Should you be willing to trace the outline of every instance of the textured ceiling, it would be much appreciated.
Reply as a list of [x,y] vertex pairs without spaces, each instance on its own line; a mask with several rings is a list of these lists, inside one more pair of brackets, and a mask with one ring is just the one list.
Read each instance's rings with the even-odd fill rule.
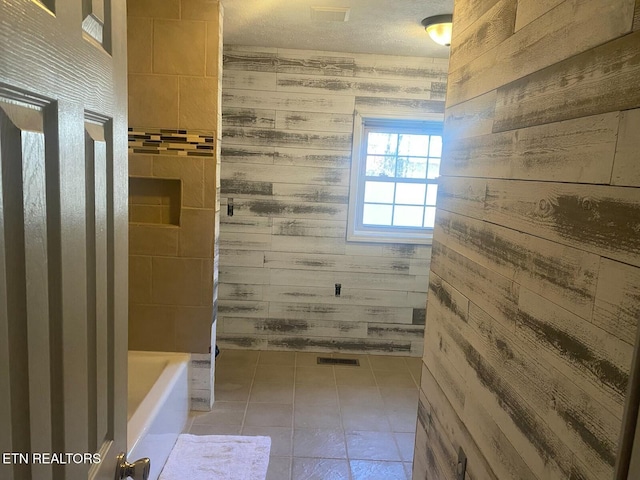
[[[447,58],[450,48],[437,45],[428,36],[420,23],[424,17],[453,12],[453,0],[222,0],[224,7],[224,42],[228,44],[360,53],[368,53]],[[344,22],[311,21],[311,6],[318,7],[350,7],[349,20]]]

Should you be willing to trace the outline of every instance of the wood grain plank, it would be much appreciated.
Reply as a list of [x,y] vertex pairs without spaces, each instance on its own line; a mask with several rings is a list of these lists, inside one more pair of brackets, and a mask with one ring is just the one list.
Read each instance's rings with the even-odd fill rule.
[[600,403],[613,414],[621,418],[628,381],[633,347],[618,340],[612,335],[525,288],[521,287],[519,296],[516,334],[536,345],[539,354],[556,368],[574,381],[586,393]]
[[319,220],[297,219],[289,220],[278,218],[273,218],[272,235],[281,235],[309,237],[320,237],[345,238],[346,234],[346,226],[343,222],[332,220]]
[[418,325],[409,325],[387,324],[381,323],[379,324],[368,324],[367,329],[367,336],[370,338],[381,338],[397,340],[402,340],[406,339],[423,341],[424,337],[424,326]]
[[[287,183],[277,183],[273,185],[273,197],[283,200],[294,200],[304,202],[326,203],[329,204],[348,204],[348,186],[291,184]],[[344,176],[348,175],[346,171],[342,170]]]
[[355,66],[354,55],[341,53],[301,50],[285,49],[279,48],[277,56],[277,73],[323,75],[352,77],[355,73]]
[[353,272],[363,272],[393,274],[408,274],[410,266],[409,260],[403,259],[381,258],[358,256],[307,254],[300,254],[290,255],[280,252],[265,252],[265,264],[268,268],[289,269],[308,269],[312,268],[320,271]]
[[[481,452],[476,442],[460,417],[456,414],[441,387],[434,377],[428,365],[423,364],[420,389],[430,406],[428,418],[436,418],[442,426],[440,430],[456,450],[462,446],[468,458],[468,474],[474,478],[490,480],[496,480],[504,477],[497,477],[486,458]],[[430,422],[430,427],[433,428],[433,422]]]
[[640,269],[625,264],[602,258],[600,264],[600,268],[593,315],[593,323],[629,345],[634,345],[640,314]]
[[217,343],[222,350],[227,349],[249,349],[266,350],[267,348],[268,340],[266,336],[260,337],[244,335],[237,335],[224,333],[224,327],[225,323],[219,320],[221,326],[223,327],[217,333]]
[[[474,304],[470,304],[469,314],[469,329],[461,332],[484,358],[495,368],[500,370],[502,376],[527,402],[558,437],[562,439],[573,452],[586,462],[590,471],[585,478],[605,478],[611,476],[616,454],[618,437],[621,424],[620,419],[606,410],[591,398],[585,397],[584,393],[577,385],[539,356],[535,347],[531,347],[516,337],[513,331],[507,330]],[[539,447],[544,445],[544,441],[536,442]],[[550,454],[541,449],[540,454]]]
[[502,322],[506,328],[513,328],[515,324],[515,316],[518,297],[519,285],[512,280],[482,266],[434,240],[433,247],[433,253],[431,261],[431,271],[450,284],[454,286],[461,294],[481,307],[493,317]]
[[459,2],[455,4],[453,14],[455,19],[454,24],[454,35],[461,35],[465,30],[479,19],[496,4],[500,0],[471,0],[466,2]]
[[229,163],[251,163],[272,164],[276,155],[274,146],[244,146],[232,145],[234,146],[221,145],[221,160],[225,165]]
[[222,230],[220,233],[220,241],[225,249],[234,250],[271,250],[271,234],[241,233]]
[[[482,178],[460,177],[441,177],[439,184],[437,201],[438,209],[460,214],[477,219],[483,219],[485,214],[485,204],[488,181]],[[437,220],[438,212],[435,216]]]
[[353,129],[353,115],[311,112],[300,112],[279,110],[276,115],[276,123],[275,125],[277,129],[329,132],[335,132],[352,133]]
[[430,417],[428,411],[429,407],[424,407],[422,403],[425,394],[421,392],[421,397],[418,405],[419,419],[423,408],[427,411],[422,416],[427,420],[422,424],[418,423],[415,441],[415,451],[413,463],[413,468],[416,478],[434,478],[448,480],[453,480],[452,475],[455,470],[444,470],[441,465],[442,459],[436,454],[436,442],[447,442],[450,446],[450,441],[445,436],[443,439],[443,432],[444,428],[440,425],[436,418]]
[[502,227],[459,215],[441,211],[437,219],[435,233],[438,241],[477,263],[517,282],[522,285],[581,316],[584,320],[590,320],[593,310],[600,259],[599,255],[591,254],[579,249],[565,246]]
[[222,138],[225,145],[270,146],[274,145],[287,146],[301,148],[329,150],[345,150],[351,146],[352,138],[350,133],[315,132],[311,133],[291,131],[287,130],[243,127],[227,127],[222,129]]
[[263,267],[264,254],[260,251],[250,252],[252,251],[233,250],[223,249],[220,252],[220,256],[219,263],[220,267]]
[[250,267],[231,265],[221,262],[219,270],[219,274],[220,284],[226,283],[229,284],[245,284],[247,279],[250,278],[253,284],[260,285],[269,285],[269,271],[267,268],[257,267]]
[[305,319],[321,321],[344,321],[345,318],[356,319],[369,324],[376,323],[392,323],[398,325],[403,324],[408,325],[412,324],[412,308],[398,307],[359,306],[349,305],[334,305],[318,303],[291,303],[271,302],[269,309],[269,318],[288,319]]
[[[565,471],[570,468],[572,454],[562,447],[556,448],[561,441],[536,414],[528,399],[537,394],[533,388],[528,389],[523,397],[503,373],[504,364],[510,345],[500,342],[499,358],[494,365],[486,356],[487,350],[480,341],[480,350],[477,344],[478,333],[471,328],[470,319],[459,302],[453,303],[453,291],[460,298],[464,298],[446,282],[434,277],[435,284],[430,290],[429,314],[425,339],[434,336],[439,339],[433,348],[440,355],[452,356],[453,361],[464,377],[462,382],[471,394],[464,403],[464,419],[474,429],[483,429],[481,421],[472,412],[477,409],[476,402],[481,402],[497,425],[485,424],[504,445],[500,449],[513,452],[506,458],[501,458],[500,451],[495,451],[484,443],[481,449],[486,450],[486,454],[500,462],[499,469],[510,472],[517,479],[530,474],[529,469],[523,465],[523,461],[542,478],[565,478],[555,473],[562,464]],[[496,331],[484,331],[492,342],[496,338],[502,342]],[[504,435],[510,439],[505,443]]]
[[436,92],[443,90],[439,82],[427,82],[423,80],[370,78],[318,76],[312,75],[295,75],[282,73],[277,76],[277,92],[286,92],[316,94],[320,93],[329,94],[335,97],[348,96],[389,97],[424,99],[433,99],[432,94],[432,83]]
[[444,114],[445,106],[444,98],[439,100],[404,99],[400,98],[357,96],[355,99],[355,109],[360,113],[367,113],[371,114],[376,113],[392,115],[392,114],[401,115],[424,115],[425,113]]
[[347,214],[347,209],[346,205],[331,203],[324,204],[311,202],[307,202],[278,200],[264,200],[244,198],[238,198],[234,197],[234,216],[266,217],[295,218],[330,220],[346,220]]
[[276,73],[250,71],[224,70],[224,73],[222,77],[222,89],[237,89],[252,90],[264,92],[274,92],[276,89]]
[[343,238],[325,237],[308,237],[302,238],[298,236],[272,235],[270,250],[275,252],[306,253],[321,254],[325,253],[332,254],[345,254],[345,241]]
[[249,196],[273,197],[273,183],[268,182],[250,181],[239,179],[225,179],[220,179],[220,194],[231,197],[240,195],[245,196]]
[[[220,223],[222,226],[221,231],[242,233],[267,234],[271,232],[272,226],[272,219],[267,217],[255,216],[229,216],[225,214],[221,216]],[[224,199],[224,206],[226,211],[226,199]]]
[[341,337],[353,339],[366,338],[367,334],[367,324],[362,322],[330,321],[322,321],[305,318],[293,319],[237,317],[224,317],[225,325],[224,332],[239,335],[281,335],[319,338],[326,337]]
[[242,181],[275,183],[286,184],[313,185],[327,185],[348,186],[349,180],[348,170],[340,168],[310,167],[291,165],[260,165],[252,164],[234,163],[225,166],[221,173],[221,179],[230,179]]
[[355,97],[349,97],[339,96],[329,97],[324,94],[313,94],[286,92],[272,92],[267,96],[260,92],[249,90],[226,89],[222,93],[222,104],[223,108],[231,107],[246,108],[280,109],[311,112],[319,112],[349,114],[353,112],[355,104]]
[[276,110],[261,109],[239,108],[228,107],[222,110],[222,126],[228,126],[251,127],[270,128],[274,128],[276,120]]
[[317,167],[340,168],[346,168],[350,167],[351,155],[351,150],[338,151],[330,150],[325,151],[317,149],[310,151],[307,149],[300,149],[276,146],[275,151],[274,163],[280,165],[313,166]]
[[[336,283],[340,283],[345,290],[354,289],[387,290],[410,292],[418,292],[420,287],[426,292],[427,282],[422,283],[426,278],[409,275],[377,274],[366,272],[359,273],[349,272],[319,271],[312,269],[307,270],[293,269],[277,269],[272,267],[270,285],[286,285],[316,287],[323,287],[332,286]],[[426,296],[423,292],[423,298],[426,302]]]
[[485,220],[566,245],[573,246],[601,255],[638,266],[640,262],[637,253],[640,246],[640,239],[635,232],[640,228],[640,206],[637,189],[633,188],[541,182],[532,182],[489,180],[487,186],[486,207],[484,216]]
[[625,109],[640,107],[640,50],[636,47],[640,41],[640,32],[635,32],[575,56],[499,88],[495,114],[494,132],[497,132]]
[[416,258],[431,259],[431,246],[423,245],[390,244],[386,244],[382,246],[382,255],[386,257],[407,258]]
[[612,185],[640,187],[640,109],[627,110],[620,113],[620,121],[618,135],[618,141],[616,149],[611,180]]
[[516,21],[515,24],[515,32],[526,26],[533,21],[553,9],[565,0],[518,0]]
[[399,79],[407,79],[409,78],[420,79],[427,81],[446,83],[447,77],[448,65],[448,61],[436,62],[433,58],[427,57],[413,57],[367,54],[354,54],[356,78],[357,77]]
[[233,45],[225,45],[223,56],[223,71],[236,70],[249,71],[276,72],[277,64],[277,49],[252,47],[249,49]]
[[312,287],[288,285],[269,285],[264,288],[264,299],[269,302],[292,303],[319,303],[329,305],[349,305],[403,307],[412,305],[407,305],[407,291],[381,290],[372,291],[368,289],[342,288],[342,293],[338,298],[334,294],[334,285],[330,284],[322,287]]
[[360,353],[365,352],[371,354],[406,355],[411,352],[411,342],[400,340],[349,339],[337,337],[310,338],[301,336],[297,337],[278,336],[270,335],[268,339],[268,347],[276,350],[313,351]]
[[222,284],[219,286],[218,295],[219,301],[232,300],[247,301],[245,300],[254,301],[259,301],[263,299],[263,285],[239,284]]
[[459,105],[451,106],[447,103],[447,108],[445,116],[444,133],[445,138],[444,143],[454,142],[460,139],[490,134],[493,130],[494,124],[494,114],[497,97],[497,91],[492,91]]
[[452,38],[451,53],[449,61],[450,70],[453,71],[465,65],[473,59],[478,57],[487,51],[494,48],[513,34],[516,18],[516,11],[519,2],[515,0],[500,0],[494,5],[475,22],[472,28],[461,31]]
[[595,0],[587,2],[580,0],[569,0],[561,2],[558,7],[542,15],[499,45],[460,68],[450,72],[448,81],[449,89],[447,100],[448,105],[455,105],[478,96],[545,68],[563,61],[617,38],[629,32],[631,13],[634,0],[622,0],[614,4],[607,0]]
[[219,299],[218,308],[218,314],[221,318],[236,317],[263,318],[267,316],[268,310],[268,303],[264,301],[233,300],[225,299]]
[[[460,139],[444,143],[443,162],[441,166],[441,175],[447,175],[586,183],[609,183],[614,156],[620,155],[619,163],[622,167],[626,153],[616,153],[616,140],[620,113],[614,112],[607,114],[592,116],[476,137]],[[620,137],[617,150],[621,149]]]
[[412,258],[410,260],[410,267],[409,272],[411,275],[422,276],[428,276],[429,274],[430,262],[430,258],[422,258],[418,259]]
[[[570,464],[563,469],[550,458],[545,465],[528,438],[523,437],[522,431],[539,432],[538,438],[544,437],[549,445],[548,449],[561,448],[562,444],[550,442],[548,429],[530,409],[525,408],[521,400],[517,395],[510,392],[508,386],[501,380],[498,372],[485,364],[482,358],[478,356],[477,361],[478,376],[469,387],[474,390],[474,395],[465,405],[464,419],[470,433],[478,443],[480,449],[492,466],[498,478],[536,479],[545,478],[559,480],[569,478]],[[492,384],[490,388],[483,388],[482,381]],[[565,447],[566,457],[571,458],[569,453]],[[498,395],[505,400],[497,399]],[[499,405],[504,405],[505,409]]]

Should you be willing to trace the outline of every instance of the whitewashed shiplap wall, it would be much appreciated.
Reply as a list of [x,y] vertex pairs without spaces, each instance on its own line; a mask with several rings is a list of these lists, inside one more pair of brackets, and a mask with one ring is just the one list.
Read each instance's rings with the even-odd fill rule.
[[640,2],[636,0],[456,0],[449,80],[441,186],[432,259],[413,479],[456,480],[458,449],[463,448],[469,460],[466,478],[510,480],[601,480],[613,478],[632,355],[640,311],[640,194],[638,134],[640,127]]
[[[421,355],[431,249],[425,246],[346,243],[345,239],[354,112],[412,115],[444,112],[447,61],[441,59],[381,56],[234,46],[226,45],[224,51],[220,250],[218,342],[222,348],[254,348],[279,350],[352,351]],[[334,296],[334,284],[342,284],[341,297]],[[233,199],[233,216],[227,215],[229,199]]]

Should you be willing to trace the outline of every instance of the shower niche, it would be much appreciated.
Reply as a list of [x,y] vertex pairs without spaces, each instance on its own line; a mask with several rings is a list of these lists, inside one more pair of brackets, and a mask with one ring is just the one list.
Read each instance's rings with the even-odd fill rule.
[[129,223],[153,225],[180,226],[180,219],[182,191],[181,180],[175,179],[140,177],[129,177]]

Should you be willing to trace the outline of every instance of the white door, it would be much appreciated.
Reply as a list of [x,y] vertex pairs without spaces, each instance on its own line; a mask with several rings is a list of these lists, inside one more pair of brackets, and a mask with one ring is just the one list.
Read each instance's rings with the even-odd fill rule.
[[120,0],[0,0],[0,455],[0,477],[4,480],[57,480],[114,479],[116,456],[126,450],[127,251],[126,1]]

